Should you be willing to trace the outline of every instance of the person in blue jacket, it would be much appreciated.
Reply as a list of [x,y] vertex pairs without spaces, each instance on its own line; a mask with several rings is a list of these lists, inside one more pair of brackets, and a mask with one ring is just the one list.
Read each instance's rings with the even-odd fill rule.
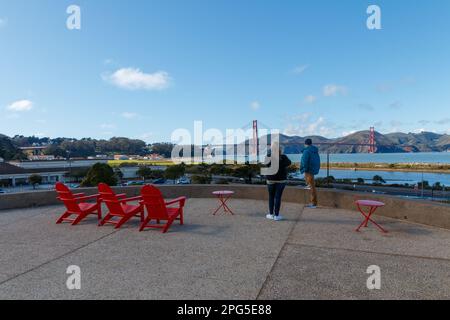
[[315,184],[315,180],[314,176],[318,174],[320,170],[321,161],[320,158],[318,148],[312,145],[312,139],[305,139],[305,148],[302,156],[300,168],[301,173],[305,175],[305,179],[308,186],[309,185],[311,192],[311,203],[307,206],[310,208],[317,208],[318,203],[317,192]]

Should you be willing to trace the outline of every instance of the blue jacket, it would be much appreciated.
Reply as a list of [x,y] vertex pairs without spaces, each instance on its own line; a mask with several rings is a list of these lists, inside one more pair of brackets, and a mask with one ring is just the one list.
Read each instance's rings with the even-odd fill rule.
[[301,163],[300,170],[302,174],[307,173],[309,173],[315,175],[319,174],[321,162],[319,154],[318,148],[314,146],[308,146],[303,152]]

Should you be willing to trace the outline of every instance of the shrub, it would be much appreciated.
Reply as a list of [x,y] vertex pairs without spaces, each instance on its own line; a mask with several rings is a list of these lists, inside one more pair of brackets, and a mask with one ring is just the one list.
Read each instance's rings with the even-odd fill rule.
[[42,183],[42,176],[41,176],[37,174],[32,174],[28,179],[29,183],[34,187],[32,188],[35,188],[37,184],[38,185]]
[[143,179],[143,180],[148,179],[152,177],[152,172],[151,168],[144,166],[142,166],[137,170],[136,174]]
[[375,175],[372,180],[373,180],[373,183],[376,184],[382,184],[387,182],[380,176],[378,175]]
[[180,178],[181,177],[185,174],[186,168],[184,164],[181,164],[179,165],[168,166],[164,172],[164,176],[166,179],[175,181],[175,180]]
[[195,175],[191,177],[191,180],[193,184],[211,184],[212,179],[211,178],[210,176],[202,175]]
[[115,186],[117,183],[117,178],[111,166],[107,164],[101,163],[97,163],[91,167],[86,176],[83,180],[81,184],[82,187],[91,187],[96,186],[100,183],[105,183],[111,186]]

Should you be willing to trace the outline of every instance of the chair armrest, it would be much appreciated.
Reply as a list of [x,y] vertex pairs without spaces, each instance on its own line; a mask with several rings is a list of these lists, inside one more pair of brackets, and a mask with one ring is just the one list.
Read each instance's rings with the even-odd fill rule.
[[178,203],[180,203],[180,206],[184,206],[185,200],[186,202],[187,197],[181,197],[177,198],[173,200],[166,202],[165,203],[166,205],[170,205]]
[[75,198],[76,201],[82,201],[95,199],[98,200],[100,196],[100,194],[97,194],[93,195],[87,196]]
[[85,193],[77,193],[72,195],[75,197],[84,197],[85,195]]
[[134,201],[142,200],[142,196],[137,196],[135,197],[134,197],[118,200],[122,203]]
[[126,194],[124,193],[120,194],[117,194],[116,197],[119,198],[125,198],[126,196]]

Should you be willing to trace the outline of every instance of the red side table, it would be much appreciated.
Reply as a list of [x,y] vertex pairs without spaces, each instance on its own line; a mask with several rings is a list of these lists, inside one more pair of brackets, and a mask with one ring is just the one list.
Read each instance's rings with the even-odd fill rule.
[[234,194],[234,191],[223,190],[221,191],[216,191],[211,194],[215,195],[217,197],[220,203],[219,207],[214,211],[213,215],[216,215],[219,210],[223,208],[225,213],[230,213],[231,215],[235,215],[234,214],[230,208],[228,207],[227,202]]
[[[360,212],[364,217],[364,220],[356,230],[358,233],[362,226],[367,227],[368,227],[369,220],[371,222],[377,227],[384,233],[389,233],[384,229],[371,218],[371,217],[375,212],[378,208],[383,207],[386,205],[382,202],[370,200],[358,200],[355,202]],[[367,213],[362,209],[365,208],[363,207],[368,208],[369,211]]]

